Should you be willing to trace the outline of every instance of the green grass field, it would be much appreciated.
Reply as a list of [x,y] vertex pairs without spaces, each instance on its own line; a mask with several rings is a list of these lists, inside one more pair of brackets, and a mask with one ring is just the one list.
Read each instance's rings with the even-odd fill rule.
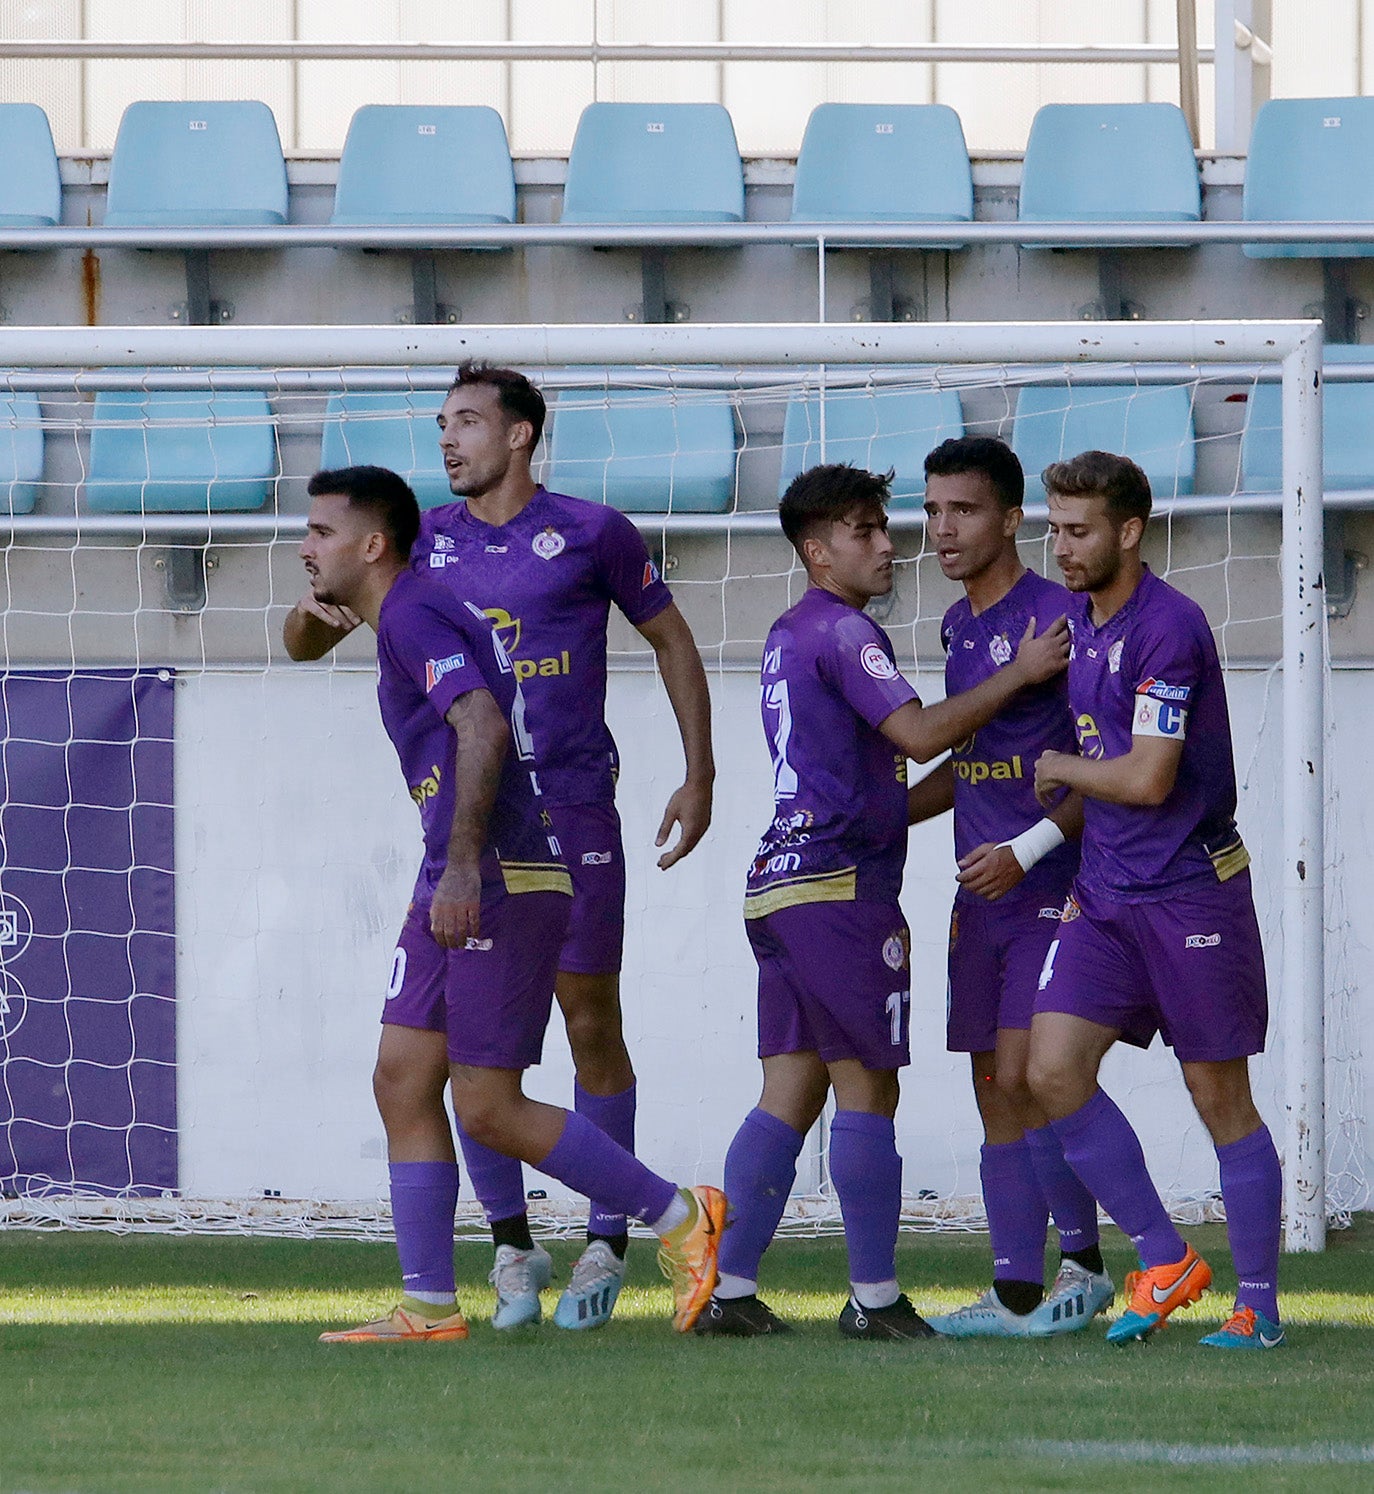
[[[394,1253],[386,1245],[7,1232],[0,1238],[0,1489],[86,1491],[543,1489],[1084,1488],[1367,1489],[1374,1487],[1374,1218],[1366,1217],[1321,1255],[1285,1259],[1285,1312],[1291,1347],[1271,1354],[1231,1355],[1197,1349],[1196,1339],[1223,1316],[1233,1282],[1222,1229],[1188,1231],[1216,1268],[1218,1290],[1146,1346],[1108,1348],[1100,1320],[1084,1334],[1039,1344],[994,1341],[874,1346],[839,1339],[834,1321],[843,1297],[844,1255],[839,1240],[782,1242],[765,1261],[767,1299],[799,1328],[791,1339],[722,1343],[675,1336],[649,1244],[635,1244],[629,1284],[610,1328],[585,1336],[543,1327],[500,1337],[489,1326],[488,1250],[465,1242],[458,1253],[461,1300],[474,1325],[466,1344],[319,1347],[316,1333],[382,1311],[396,1298]],[[917,1305],[931,1311],[967,1300],[986,1284],[986,1237],[903,1236],[898,1270]],[[1105,1244],[1118,1285],[1132,1261],[1114,1231]],[[577,1247],[553,1245],[561,1272]]]

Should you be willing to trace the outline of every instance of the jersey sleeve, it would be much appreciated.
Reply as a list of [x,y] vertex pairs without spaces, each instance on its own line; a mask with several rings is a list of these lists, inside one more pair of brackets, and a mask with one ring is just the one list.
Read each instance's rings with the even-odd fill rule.
[[1206,665],[1206,652],[1196,629],[1207,625],[1191,617],[1155,613],[1142,620],[1122,661],[1122,671],[1133,696],[1131,736],[1181,741],[1186,740],[1188,717]]
[[885,632],[863,613],[855,611],[852,617],[845,617],[832,629],[829,647],[820,661],[825,679],[870,726],[876,728],[896,710],[920,696],[897,668],[891,644]]
[[672,595],[651,558],[642,537],[631,521],[617,510],[607,509],[597,537],[595,553],[598,577],[607,594],[632,624],[637,626],[651,620],[672,603]]
[[385,643],[394,662],[422,689],[438,715],[443,719],[456,699],[474,690],[488,688],[476,651],[482,642],[466,618],[455,607],[450,611],[444,598],[429,597],[406,612],[402,626],[389,628]]

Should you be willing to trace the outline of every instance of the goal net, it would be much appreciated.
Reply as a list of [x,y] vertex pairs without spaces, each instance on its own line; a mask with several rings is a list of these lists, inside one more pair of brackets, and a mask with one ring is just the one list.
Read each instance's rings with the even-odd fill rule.
[[[1290,1243],[1319,1248],[1325,1224],[1367,1204],[1365,1031],[1353,955],[1365,942],[1369,850],[1353,829],[1365,812],[1363,676],[1327,666],[1321,568],[1319,337],[1311,323],[1087,325],[434,328],[0,329],[0,457],[0,499],[13,511],[4,574],[4,807],[0,814],[0,1167],[10,1224],[371,1234],[387,1232],[385,1142],[369,1089],[381,1002],[420,847],[415,816],[376,716],[372,640],[364,629],[318,665],[290,664],[279,645],[283,615],[300,595],[305,479],[320,466],[375,460],[405,471],[426,504],[446,498],[432,422],[455,363],[473,354],[526,368],[552,398],[540,472],[552,487],[631,510],[695,632],[711,679],[719,772],[713,830],[693,855],[663,874],[652,839],[682,762],[673,717],[643,639],[613,617],[609,714],[624,760],[618,793],[630,869],[623,1010],[639,1081],[639,1153],[669,1176],[718,1181],[730,1135],[757,1097],[753,967],[740,916],[744,871],[771,813],[771,776],[757,713],[758,655],[771,620],[800,595],[805,580],[776,526],[777,492],[790,473],[824,459],[894,469],[897,584],[873,609],[926,700],[943,694],[939,620],[955,596],[922,536],[921,459],[945,435],[997,433],[1013,441],[1031,477],[1020,553],[1052,577],[1038,469],[1089,445],[1128,451],[1150,473],[1158,507],[1145,546],[1151,565],[1205,606],[1227,669],[1245,837],[1252,850],[1274,1011],[1269,1051],[1254,1064],[1257,1098],[1285,1152]],[[981,1227],[977,1120],[965,1057],[944,1052],[945,952],[954,867],[947,820],[914,831],[903,899],[912,930],[912,1052],[898,1124],[909,1227]],[[1103,1082],[1139,1128],[1156,1179],[1181,1219],[1219,1216],[1215,1158],[1166,1049],[1113,1052]],[[804,1152],[787,1228],[821,1230],[839,1225],[819,1132]],[[549,1230],[573,1229],[586,1206],[527,1169],[532,1213]],[[530,1092],[566,1104],[573,1072],[556,1016]]]

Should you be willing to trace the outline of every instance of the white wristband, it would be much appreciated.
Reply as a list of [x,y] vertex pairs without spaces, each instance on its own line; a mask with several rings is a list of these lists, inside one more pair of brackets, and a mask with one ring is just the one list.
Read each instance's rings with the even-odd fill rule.
[[1065,841],[1065,834],[1051,818],[1043,818],[1025,831],[1008,841],[1003,842],[1012,852],[1023,872],[1029,872],[1038,861]]

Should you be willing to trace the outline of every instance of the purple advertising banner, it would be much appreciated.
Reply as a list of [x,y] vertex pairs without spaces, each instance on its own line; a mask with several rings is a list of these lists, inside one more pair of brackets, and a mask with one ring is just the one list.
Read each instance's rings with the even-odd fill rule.
[[0,676],[0,1189],[12,1197],[54,1192],[148,1197],[177,1187],[173,781],[174,682],[171,673],[110,670],[74,673],[13,672]]

